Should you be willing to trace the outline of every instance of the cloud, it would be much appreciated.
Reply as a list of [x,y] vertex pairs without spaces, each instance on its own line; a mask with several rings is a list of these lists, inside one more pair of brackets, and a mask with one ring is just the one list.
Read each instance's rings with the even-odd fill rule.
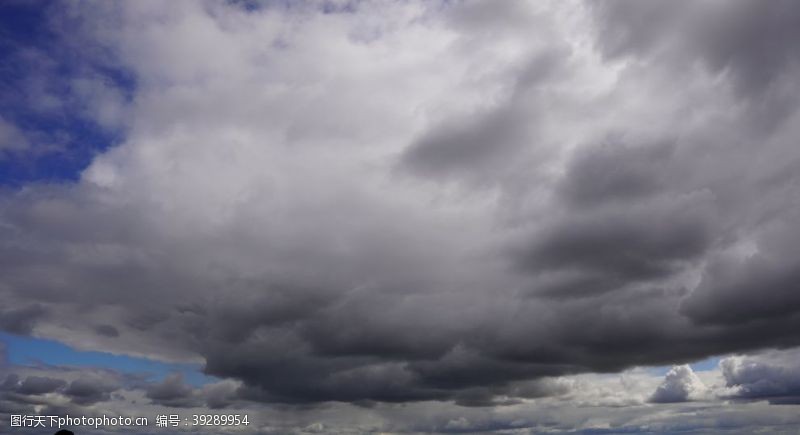
[[30,147],[30,144],[24,133],[17,127],[1,117],[0,118],[0,148],[1,156],[6,153],[14,151],[21,151]]
[[155,403],[173,407],[186,407],[190,406],[194,403],[193,398],[193,389],[184,382],[182,374],[178,373],[174,373],[166,377],[163,382],[149,386],[146,391],[146,397]]
[[553,290],[542,285],[544,291],[568,296],[576,291],[591,292],[622,288],[626,285],[640,281],[650,281],[672,275],[704,252],[711,238],[707,197],[698,196],[641,203],[618,208],[611,207],[558,216],[553,222],[541,226],[527,243],[512,253],[520,270],[535,274],[573,273],[579,277],[588,276],[588,282],[579,281],[573,285],[577,290],[571,290],[569,281]]
[[493,109],[488,113],[469,114],[464,120],[450,121],[452,125],[444,125],[430,131],[405,151],[401,163],[412,171],[436,177],[459,172],[464,176],[487,171],[493,166],[501,165],[498,170],[503,171],[509,164],[506,160],[511,156],[514,149],[523,146],[522,142],[526,140],[524,130],[528,119],[514,119],[519,115],[508,108]]
[[790,229],[798,216],[796,210],[764,225],[755,236],[755,251],[745,256],[730,254],[714,257],[706,271],[700,284],[693,294],[684,302],[683,309],[688,315],[700,323],[719,324],[726,324],[769,319],[791,318],[796,314],[800,301],[795,290],[800,266],[794,259],[796,251],[796,236],[794,231]]
[[[462,405],[450,402],[432,401],[401,403],[333,403],[297,406],[273,405],[266,406],[230,396],[238,388],[238,384],[223,381],[192,389],[196,397],[211,397],[211,390],[228,397],[226,413],[248,413],[251,424],[241,433],[306,433],[322,430],[326,433],[344,434],[356,432],[423,432],[444,433],[474,431],[493,433],[511,430],[562,433],[594,433],[694,431],[712,432],[723,429],[740,433],[761,429],[780,433],[798,423],[797,413],[790,407],[774,407],[760,401],[738,399],[732,407],[729,396],[720,400],[711,395],[703,395],[703,400],[695,402],[647,404],[648,399],[665,378],[650,370],[636,369],[617,374],[583,374],[571,377],[547,379],[543,382],[522,382],[513,387],[518,391],[514,400],[494,401],[492,406],[473,406],[466,400]],[[0,412],[17,413],[34,412],[31,403],[39,404],[44,414],[149,416],[161,414],[208,412],[201,400],[194,406],[178,409],[157,404],[147,398],[147,391],[164,384],[185,385],[176,374],[158,382],[128,379],[126,388],[115,391],[107,401],[84,405],[66,404],[60,396],[4,396],[0,401]],[[75,379],[100,376],[100,372],[53,367],[18,367],[14,370],[44,377],[61,377]],[[695,373],[712,390],[725,380],[720,369]],[[141,428],[122,428],[120,433],[141,433]],[[162,433],[171,434],[170,428],[161,428]],[[787,354],[782,357],[788,361],[792,356]],[[179,397],[188,397],[185,390]],[[18,385],[19,377],[12,381]]]
[[673,366],[665,376],[664,380],[658,387],[652,395],[650,401],[654,403],[665,403],[684,402],[692,399],[703,393],[706,388],[702,382],[688,365]]
[[106,377],[86,375],[73,380],[62,393],[67,396],[75,403],[81,405],[89,405],[97,402],[106,401],[110,399],[112,393],[121,388],[121,386],[116,380],[106,378]]
[[203,386],[199,394],[205,399],[206,406],[212,409],[220,409],[228,407],[234,404],[239,400],[238,393],[240,390],[241,385],[239,383],[231,381],[221,381]]
[[[796,30],[792,24],[800,14],[800,9],[790,1],[779,1],[764,7],[747,1],[734,5],[725,5],[713,2],[700,2],[688,8],[677,8],[672,5],[628,5],[620,0],[597,5],[597,12],[601,17],[599,45],[606,55],[612,56],[637,55],[647,55],[653,53],[664,53],[685,58],[699,58],[711,71],[732,74],[736,88],[746,96],[764,92],[777,82],[784,79],[783,73],[797,66],[796,62],[800,53],[789,41],[794,37]],[[658,36],[673,35],[667,39]]]
[[100,335],[111,337],[119,337],[119,331],[114,327],[110,325],[96,325],[93,329]]
[[6,332],[18,334],[30,334],[31,331],[38,318],[42,317],[46,313],[46,309],[40,304],[33,304],[23,307],[14,307],[0,311],[0,329]]
[[[149,407],[224,408],[264,403],[299,414],[297,428],[319,428],[300,408],[344,409],[362,417],[360,406],[415,421],[394,403],[424,414],[427,406],[446,411],[439,420],[429,415],[418,431],[542,429],[639,430],[642,419],[673,427],[701,389],[690,368],[678,365],[663,380],[641,378],[615,396],[619,379],[584,388],[564,377],[615,372],[642,365],[683,364],[714,355],[798,344],[797,253],[798,155],[795,98],[769,89],[794,89],[794,49],[783,43],[759,64],[758,50],[747,45],[719,47],[728,34],[791,35],[792,5],[781,3],[744,15],[740,6],[701,2],[684,10],[665,5],[507,3],[488,14],[479,2],[366,2],[330,12],[316,6],[245,8],[235,4],[175,1],[59,5],[63,18],[54,23],[71,32],[70,43],[127,71],[135,88],[85,72],[68,81],[83,115],[122,134],[118,145],[96,154],[75,183],[28,186],[1,194],[0,208],[0,326],[7,331],[55,339],[76,347],[198,364],[221,382],[196,389],[174,374],[157,383],[131,387],[121,380],[74,378],[59,391],[74,405],[101,408],[118,394]],[[567,424],[541,414],[542,426],[526,413],[542,402],[557,407]],[[730,369],[727,379],[744,391],[758,391],[743,368]],[[647,397],[669,409],[663,419],[647,415]],[[700,24],[715,16],[733,20],[706,31]],[[596,408],[626,408],[605,419]],[[786,417],[748,403],[744,409]],[[592,405],[589,410],[569,409],[578,402]],[[779,376],[766,369],[759,376],[767,380]]]
[[30,403],[31,399],[35,403],[38,398],[29,399],[28,396],[40,396],[59,391],[65,386],[66,382],[62,379],[46,376],[29,375],[22,378],[15,373],[8,373],[0,386],[0,390],[4,392],[4,397],[10,397],[12,400],[22,398],[22,403]]
[[746,400],[765,400],[775,404],[795,404],[800,403],[800,365],[796,362],[797,350],[790,351],[774,351],[754,355],[734,356],[723,359],[720,364],[726,385],[730,390],[724,394],[724,397]]
[[30,376],[22,380],[15,390],[15,392],[25,395],[37,395],[55,392],[57,390],[63,387],[65,384],[64,380],[51,378],[35,376]]

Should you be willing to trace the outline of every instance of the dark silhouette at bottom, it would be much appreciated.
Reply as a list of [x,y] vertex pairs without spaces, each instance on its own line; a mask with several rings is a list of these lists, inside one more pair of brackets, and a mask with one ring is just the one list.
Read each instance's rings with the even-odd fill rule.
[[72,431],[66,430],[60,430],[53,435],[75,435]]

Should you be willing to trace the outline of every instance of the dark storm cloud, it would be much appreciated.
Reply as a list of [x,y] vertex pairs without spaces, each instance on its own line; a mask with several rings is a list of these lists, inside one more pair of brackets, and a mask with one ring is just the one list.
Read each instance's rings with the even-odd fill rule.
[[276,351],[275,346],[264,343],[257,347],[253,343],[246,347],[239,344],[238,349],[222,348],[208,355],[207,372],[220,376],[242,379],[246,385],[240,392],[242,398],[259,401],[293,403],[335,401],[376,401],[397,402],[447,398],[447,392],[420,385],[412,373],[406,370],[401,363],[376,363],[368,358],[322,358],[287,348],[281,349],[282,354],[267,357],[262,353],[254,353],[260,348],[271,353]]
[[738,91],[747,96],[757,95],[766,91],[777,81],[788,79],[787,75],[796,70],[800,56],[800,48],[794,43],[800,35],[800,5],[790,0],[779,0],[767,2],[739,1],[730,3],[698,2],[691,4],[681,4],[658,2],[633,2],[622,0],[613,0],[591,4],[598,14],[599,39],[597,44],[607,56],[614,57],[627,55],[644,56],[667,52],[668,58],[680,62],[700,58],[711,71],[733,75]]
[[279,327],[289,324],[295,324],[310,317],[316,316],[329,305],[336,302],[331,293],[321,288],[311,288],[298,286],[294,284],[280,284],[270,285],[258,282],[230,283],[227,288],[238,288],[241,293],[249,295],[220,306],[215,307],[203,314],[212,318],[212,322],[220,326],[212,329],[214,337],[235,342],[239,342],[246,339],[254,330],[260,327]]
[[95,325],[94,330],[100,335],[111,337],[118,337],[119,333],[118,329],[111,325]]
[[700,323],[711,324],[739,324],[757,320],[773,320],[783,317],[795,317],[800,310],[800,294],[798,287],[800,280],[800,264],[797,260],[798,256],[798,238],[796,234],[797,211],[771,223],[759,237],[758,252],[743,258],[717,258],[708,267],[701,283],[692,295],[684,301],[683,310],[688,316]]
[[[362,356],[380,355],[390,359],[394,356],[401,356],[405,359],[417,359],[438,358],[452,346],[458,326],[454,325],[450,331],[446,330],[435,334],[428,333],[438,324],[427,319],[420,319],[416,325],[408,325],[406,317],[410,313],[402,309],[403,304],[410,304],[410,296],[396,293],[379,293],[377,294],[357,294],[340,299],[337,304],[323,307],[313,317],[302,323],[298,329],[303,339],[311,345],[315,354],[334,356]],[[363,325],[372,325],[365,329]]]
[[587,150],[582,150],[572,157],[566,172],[555,188],[559,204],[554,206],[551,219],[543,223],[511,252],[515,269],[535,276],[530,293],[551,297],[585,297],[621,289],[632,284],[668,278],[703,256],[715,239],[715,207],[712,197],[698,188],[673,179],[679,174],[690,172],[693,166],[677,155],[675,143],[662,143],[629,145],[622,143],[609,143]]
[[501,170],[510,163],[511,152],[522,146],[526,138],[523,127],[527,121],[520,115],[506,106],[486,113],[473,114],[462,119],[451,121],[447,124],[434,128],[406,150],[402,158],[402,164],[415,172],[432,177],[446,177],[450,175],[459,175],[465,177],[490,171],[499,165]]
[[698,40],[702,42],[699,47],[704,58],[711,68],[721,71],[727,70],[736,76],[737,84],[742,92],[753,93],[763,92],[784,75],[796,70],[797,62],[800,58],[800,50],[794,42],[800,35],[800,7],[795,1],[779,0],[762,4],[754,2],[737,2],[719,10],[698,26]]
[[154,403],[166,406],[175,407],[184,407],[197,406],[198,402],[192,387],[185,383],[183,375],[179,373],[173,373],[165,378],[161,383],[153,384],[147,387],[145,396]]
[[[71,382],[61,377],[70,371],[60,368],[43,366],[32,370],[41,374],[21,376],[14,372],[17,370],[30,371],[30,367],[8,365],[3,371],[10,372],[0,384],[0,414],[21,414],[40,413],[40,415],[52,415],[70,413],[86,413],[84,406],[93,404],[100,401],[109,399],[108,395],[100,396],[86,394],[87,387],[96,392],[96,382],[92,381],[90,386],[86,387],[88,380],[75,380]],[[70,398],[70,402],[63,402],[63,396]],[[8,415],[2,416],[7,419]]]
[[675,147],[673,143],[651,144],[636,147],[618,142],[604,144],[581,151],[571,159],[565,176],[559,188],[562,197],[568,204],[581,208],[606,204],[621,206],[650,197],[664,190],[670,182],[670,169],[675,169]]
[[26,306],[18,308],[9,308],[0,310],[0,328],[4,331],[16,334],[26,335],[30,333],[37,320],[46,314],[47,311],[42,304],[31,304]]
[[702,214],[692,209],[703,207],[692,203],[675,205],[643,207],[635,206],[625,209],[609,210],[582,216],[568,217],[535,235],[531,244],[516,255],[519,268],[539,272],[565,270],[585,272],[602,286],[604,278],[622,284],[661,277],[677,270],[681,264],[701,254],[708,243],[709,226]]
[[54,392],[66,385],[66,382],[60,379],[37,376],[28,376],[23,380],[15,390],[15,392],[24,395],[36,395],[50,393]]
[[[102,370],[42,365],[34,366],[22,366],[10,364],[3,371],[8,374],[0,385],[4,400],[24,406],[29,405],[41,405],[45,409],[39,412],[44,415],[44,411],[49,410],[57,414],[72,413],[87,413],[87,407],[100,402],[110,401],[112,393],[121,391],[123,384],[134,385],[135,378],[108,370]],[[65,403],[64,398],[70,400]],[[24,373],[37,373],[27,375]]]
[[4,391],[11,391],[15,390],[18,386],[20,381],[18,375],[13,373],[5,376],[5,377],[2,383],[0,383],[0,388]]
[[83,376],[74,380],[64,389],[63,394],[69,397],[73,403],[80,405],[90,405],[99,402],[111,400],[111,394],[121,388],[120,384],[113,380],[95,376]]

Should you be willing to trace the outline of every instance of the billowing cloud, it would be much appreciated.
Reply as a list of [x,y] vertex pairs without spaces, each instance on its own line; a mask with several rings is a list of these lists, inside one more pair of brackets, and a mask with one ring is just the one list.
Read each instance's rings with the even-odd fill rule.
[[651,397],[650,400],[655,403],[663,403],[684,402],[692,399],[703,393],[706,388],[702,382],[688,365],[673,366],[665,376],[664,381],[660,384]]
[[[220,382],[204,387],[191,386],[178,375],[135,388],[118,379],[71,379],[57,389],[74,405],[103,406],[117,394],[135,395],[148,406],[225,408],[264,402],[279,406],[390,406],[415,402],[470,408],[512,407],[572,398],[599,406],[689,407],[701,384],[685,363],[715,355],[800,345],[796,223],[800,214],[797,89],[798,50],[792,42],[800,9],[794,2],[698,2],[691,5],[513,1],[491,8],[480,2],[267,3],[247,6],[234,2],[114,2],[51,4],[49,26],[86,64],[56,94],[81,117],[120,135],[115,146],[98,152],[73,183],[34,184],[1,193],[0,205],[0,327],[7,332],[55,339],[78,348],[199,364]],[[605,403],[566,379],[583,374],[616,372],[643,365],[676,365],[659,387],[652,379]],[[497,421],[475,409],[419,429],[457,432],[538,427],[530,421]],[[747,370],[726,359],[725,380],[743,397],[758,389]],[[325,430],[318,421],[303,421],[305,428]],[[762,370],[755,378],[775,379],[773,371]]]
[[797,361],[797,350],[778,352],[770,352],[749,356],[733,356],[722,360],[720,364],[726,385],[730,390],[724,396],[745,400],[766,400],[771,403],[784,404],[795,404],[800,403],[800,365]]

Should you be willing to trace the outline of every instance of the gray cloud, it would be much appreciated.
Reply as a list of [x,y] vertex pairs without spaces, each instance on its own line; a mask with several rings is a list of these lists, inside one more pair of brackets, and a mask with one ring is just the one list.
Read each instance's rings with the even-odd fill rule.
[[59,379],[36,376],[28,376],[23,380],[15,390],[15,392],[25,395],[36,395],[50,393],[60,389],[66,384],[63,380]]
[[7,347],[5,343],[4,342],[0,342],[0,368],[3,368],[7,363],[7,359],[8,357],[7,352]]
[[7,153],[24,151],[30,147],[29,141],[23,132],[17,127],[15,125],[0,117],[0,158],[3,158]]
[[[689,58],[698,57],[714,72],[727,72],[733,75],[737,88],[747,94],[764,92],[788,70],[797,67],[796,62],[800,53],[791,41],[797,36],[796,24],[800,13],[800,8],[792,1],[778,1],[764,5],[753,2],[740,2],[730,5],[701,2],[684,8],[673,5],[631,4],[624,1],[609,1],[594,6],[601,18],[599,45],[608,56],[618,56],[627,54],[644,55],[655,52],[660,48]],[[658,47],[671,44],[675,47]]]
[[71,399],[75,403],[81,405],[90,405],[97,402],[106,401],[111,398],[111,394],[122,387],[116,380],[97,376],[82,376],[69,383],[63,393]]
[[509,166],[509,159],[515,157],[511,152],[521,147],[526,140],[523,128],[529,120],[520,118],[522,116],[507,106],[487,113],[470,114],[461,120],[450,121],[450,125],[443,125],[430,131],[407,149],[402,158],[402,164],[417,172],[435,177],[444,176],[451,173],[467,175],[484,172],[499,165],[498,170],[502,171]]
[[203,387],[200,393],[205,400],[206,406],[212,409],[220,409],[228,407],[236,403],[239,398],[237,394],[239,386],[236,383],[228,381],[221,381],[221,382],[210,384]]
[[[709,242],[710,225],[703,209],[703,198],[688,198],[665,204],[639,204],[621,208],[615,208],[561,217],[549,227],[540,228],[529,244],[513,254],[519,269],[540,273],[547,272],[569,271],[588,274],[589,280],[598,284],[600,290],[622,288],[625,284],[669,275],[704,252]],[[579,281],[577,288],[586,288]],[[566,291],[560,294],[568,294],[572,292]]]
[[45,314],[46,310],[42,304],[31,304],[26,306],[15,308],[8,308],[0,311],[0,328],[4,331],[16,334],[29,334],[37,320]]
[[[77,40],[96,43],[138,79],[123,143],[97,156],[74,185],[32,186],[2,194],[0,205],[0,325],[4,330],[58,340],[78,347],[203,364],[205,373],[224,380],[210,386],[193,388],[178,375],[130,389],[122,380],[76,378],[57,388],[77,406],[104,406],[118,395],[135,395],[147,406],[227,408],[267,402],[284,409],[354,406],[400,413],[392,404],[465,408],[471,414],[422,423],[418,431],[485,431],[541,427],[521,414],[516,423],[491,415],[491,408],[575,400],[582,390],[557,379],[581,373],[609,373],[640,365],[681,364],[714,355],[798,344],[797,253],[797,123],[764,120],[798,116],[792,99],[770,89],[794,89],[795,49],[788,46],[794,7],[780,2],[744,13],[744,6],[702,2],[680,9],[672,5],[605,3],[588,7],[554,6],[554,10],[513,1],[486,16],[480,2],[364,4],[346,13],[321,13],[313,7],[246,10],[223,3],[128,3],[65,6]],[[639,407],[653,390],[653,402],[682,402],[691,397],[692,373],[677,368],[662,384],[616,403]],[[760,379],[777,379],[775,372],[738,369],[725,376],[747,396]],[[635,431],[635,410],[621,411],[614,427]],[[577,427],[591,411],[560,409]],[[101,106],[102,93],[87,86],[83,97]],[[756,54],[778,35],[775,54]],[[740,35],[753,44],[727,45],[730,34]],[[720,16],[727,20],[706,30],[701,24]],[[322,428],[309,418],[300,428]]]
[[744,258],[730,255],[717,257],[706,270],[703,280],[693,294],[684,302],[683,309],[691,317],[701,323],[731,324],[749,321],[775,319],[783,317],[794,317],[800,307],[800,301],[795,290],[800,266],[796,261],[796,236],[793,228],[797,211],[765,226],[758,238],[758,251]]
[[192,388],[184,382],[182,374],[175,373],[168,376],[160,383],[148,386],[146,390],[146,397],[155,403],[172,407],[187,407],[192,406],[197,403],[194,399],[194,392]]
[[571,159],[565,176],[559,188],[564,199],[568,204],[581,208],[606,204],[621,206],[640,200],[645,200],[668,188],[675,180],[670,178],[671,173],[682,169],[677,163],[675,145],[670,143],[660,144],[648,144],[644,146],[632,146],[621,143],[604,143],[599,146],[581,150]]
[[119,337],[119,331],[114,326],[108,325],[95,325],[94,330],[100,335],[111,337]]
[[726,385],[732,390],[724,397],[745,400],[765,400],[775,404],[800,404],[800,367],[796,360],[797,351],[787,351],[785,352],[770,352],[757,355],[728,357],[722,360],[720,364]]

